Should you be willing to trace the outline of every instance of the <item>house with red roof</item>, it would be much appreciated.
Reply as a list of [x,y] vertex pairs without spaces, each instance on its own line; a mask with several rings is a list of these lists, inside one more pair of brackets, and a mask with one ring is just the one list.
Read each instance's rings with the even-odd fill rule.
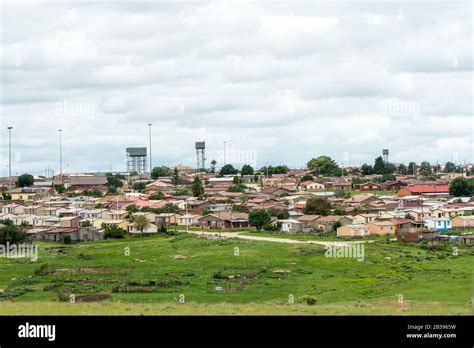
[[425,185],[422,184],[418,185],[409,185],[405,187],[400,189],[396,194],[400,197],[415,195],[441,196],[449,195],[449,185],[441,185],[435,184]]

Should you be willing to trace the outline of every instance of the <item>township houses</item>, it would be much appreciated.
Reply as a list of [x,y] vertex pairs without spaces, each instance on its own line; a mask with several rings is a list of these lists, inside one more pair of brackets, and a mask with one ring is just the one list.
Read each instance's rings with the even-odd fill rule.
[[279,221],[282,223],[281,231],[286,233],[293,234],[303,232],[302,227],[303,229],[303,223],[295,219],[284,219]]
[[324,184],[309,180],[308,181],[304,181],[299,184],[299,188],[304,191],[315,190],[323,190],[325,189],[325,185]]
[[162,225],[166,226],[173,225],[178,225],[179,221],[182,216],[181,214],[177,213],[161,213],[157,215],[154,222],[158,225]]
[[389,221],[373,221],[367,224],[367,225],[370,235],[394,235],[396,232],[396,228],[395,224]]
[[160,192],[165,193],[173,191],[174,187],[170,182],[167,182],[163,180],[157,180],[147,185],[146,186],[145,192],[147,193],[156,192]]
[[343,201],[344,206],[350,206],[367,205],[377,201],[377,197],[375,195],[369,194],[357,194]]
[[13,200],[30,201],[34,201],[40,199],[46,194],[47,197],[47,189],[46,191],[42,189],[38,188],[22,187],[24,188],[20,187],[11,190],[11,199]]
[[64,237],[68,235],[71,239],[71,241],[97,241],[103,239],[103,232],[98,229],[86,228],[62,227],[37,227],[27,231],[27,239],[31,241],[43,241],[60,242],[64,242]]
[[400,189],[396,194],[400,197],[418,195],[423,195],[436,197],[445,196],[449,196],[449,185],[443,185],[433,184],[431,185],[409,185],[405,187]]
[[80,176],[66,175],[61,176],[63,177],[58,177],[53,180],[53,186],[62,185],[67,189],[72,188],[79,191],[86,190],[94,190],[94,189],[105,192],[107,188],[107,180],[105,176],[98,176],[86,175]]
[[437,231],[447,231],[452,229],[451,221],[447,218],[432,218],[430,217],[425,219],[425,226],[430,229],[433,229]]
[[226,212],[220,212],[206,215],[198,219],[198,224],[203,228],[240,228],[249,226],[248,217],[248,213]]
[[355,183],[354,188],[359,190],[362,191],[372,191],[381,190],[381,185],[376,183],[368,182],[366,183],[360,184],[356,184]]
[[352,188],[352,184],[349,182],[333,182],[331,185],[331,187],[335,190],[346,191],[350,191]]
[[[116,194],[100,194],[108,189],[106,176],[82,175],[64,175],[40,187],[13,188],[11,200],[0,200],[0,223],[8,219],[15,225],[26,229],[35,240],[63,241],[66,234],[76,241],[97,240],[101,238],[100,234],[107,226],[116,226],[131,234],[148,234],[159,233],[167,228],[198,227],[204,230],[235,229],[249,227],[249,212],[266,210],[272,226],[281,226],[281,233],[302,233],[353,237],[395,235],[402,242],[416,242],[438,238],[447,231],[453,230],[468,233],[474,226],[474,197],[450,197],[448,184],[440,180],[430,182],[422,181],[415,177],[397,177],[396,181],[378,182],[375,176],[362,178],[360,182],[370,179],[365,183],[352,185],[351,179],[360,176],[352,175],[345,177],[319,177],[316,173],[303,169],[291,171],[289,175],[281,174],[265,177],[260,172],[255,175],[240,176],[242,186],[235,190],[234,175],[219,177],[217,173],[195,173],[191,170],[180,174],[176,186],[172,177],[161,177],[153,181],[145,174],[123,178],[124,187]],[[329,215],[308,214],[307,201],[315,197],[323,197],[330,204]],[[196,175],[201,177],[205,194],[201,197],[193,197],[190,187]],[[144,216],[149,224],[145,227],[133,221],[136,216]],[[146,183],[145,190],[134,192],[134,182]],[[60,194],[55,192],[61,183],[69,190]],[[313,174],[313,180],[302,180],[305,174]],[[353,189],[360,191],[354,194]]]
[[451,220],[452,224],[452,228],[461,228],[465,229],[466,228],[470,228],[474,227],[474,215],[469,215],[471,216],[458,216],[454,218]]
[[319,226],[319,222],[318,222],[321,217],[320,215],[302,215],[297,218],[298,221],[303,224],[303,230],[313,232],[317,231]]
[[317,224],[317,230],[325,234],[333,231],[334,227],[336,224],[344,226],[345,225],[351,224],[353,223],[353,219],[346,216],[333,215],[329,215],[327,216],[323,216],[318,219]]
[[340,237],[349,237],[368,236],[369,234],[369,230],[366,224],[349,224],[337,228],[337,236]]

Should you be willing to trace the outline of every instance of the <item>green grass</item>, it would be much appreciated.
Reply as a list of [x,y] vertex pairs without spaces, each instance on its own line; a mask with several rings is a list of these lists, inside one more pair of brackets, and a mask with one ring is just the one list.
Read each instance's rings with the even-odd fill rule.
[[[316,245],[296,245],[235,239],[211,240],[192,235],[179,234],[175,236],[157,236],[146,238],[132,238],[66,245],[41,242],[38,262],[22,259],[0,259],[0,314],[285,314],[398,314],[460,314],[467,315],[471,313],[473,255],[471,248],[457,245],[460,255],[452,256],[452,244],[443,244],[443,250],[428,250],[417,245],[406,245],[382,240],[365,244],[365,260],[360,262],[355,259],[325,257],[323,248]],[[111,297],[101,302],[72,304],[59,301],[58,293],[68,296],[107,294]],[[317,299],[317,305],[313,306],[299,304],[297,300],[308,294]],[[97,274],[67,274],[59,270],[96,269]],[[40,266],[47,264],[47,273],[38,273]],[[295,304],[289,304],[289,298],[295,298]],[[398,304],[399,295],[403,295],[403,302]],[[128,249],[131,255],[124,255]]]
[[[293,240],[310,241],[322,241],[329,242],[336,241],[340,242],[355,241],[384,241],[388,238],[385,236],[377,236],[355,237],[337,237],[334,232],[326,236],[316,235],[307,233],[293,234],[289,234],[284,232],[274,231],[276,232],[264,231],[259,232],[255,231],[256,232],[248,232],[240,233],[240,235],[256,236],[289,239]],[[392,235],[388,237],[393,240],[396,236]]]

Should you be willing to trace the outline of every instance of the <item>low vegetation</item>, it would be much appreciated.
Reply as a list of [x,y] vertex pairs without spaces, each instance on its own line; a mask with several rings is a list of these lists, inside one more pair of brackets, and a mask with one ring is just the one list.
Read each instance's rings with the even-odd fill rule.
[[[15,258],[0,258],[0,314],[423,314],[471,314],[473,248],[445,243],[435,248],[422,245],[405,245],[382,238],[366,244],[364,261],[348,258],[327,258],[323,246],[250,241],[237,239],[220,239],[215,236],[187,235],[181,233],[175,236],[161,235],[145,238],[126,237],[122,239],[64,245],[41,242],[38,262]],[[80,300],[70,303],[71,295]]]

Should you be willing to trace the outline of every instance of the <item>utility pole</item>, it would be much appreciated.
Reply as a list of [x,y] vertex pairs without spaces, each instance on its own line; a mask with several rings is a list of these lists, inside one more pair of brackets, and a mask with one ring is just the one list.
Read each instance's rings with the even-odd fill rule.
[[149,128],[149,160],[150,174],[151,176],[152,168],[152,143],[151,132],[151,128],[152,124],[150,123],[148,124]]
[[60,159],[60,178],[62,182],[62,174],[63,176],[62,167],[62,129],[60,129],[58,130],[59,134],[59,141]]
[[223,141],[224,147],[224,159],[223,163],[224,161],[224,167],[226,164],[226,141]]
[[8,126],[7,128],[9,132],[9,185],[8,183],[9,188],[10,200],[11,198],[11,131],[13,127],[12,126]]

